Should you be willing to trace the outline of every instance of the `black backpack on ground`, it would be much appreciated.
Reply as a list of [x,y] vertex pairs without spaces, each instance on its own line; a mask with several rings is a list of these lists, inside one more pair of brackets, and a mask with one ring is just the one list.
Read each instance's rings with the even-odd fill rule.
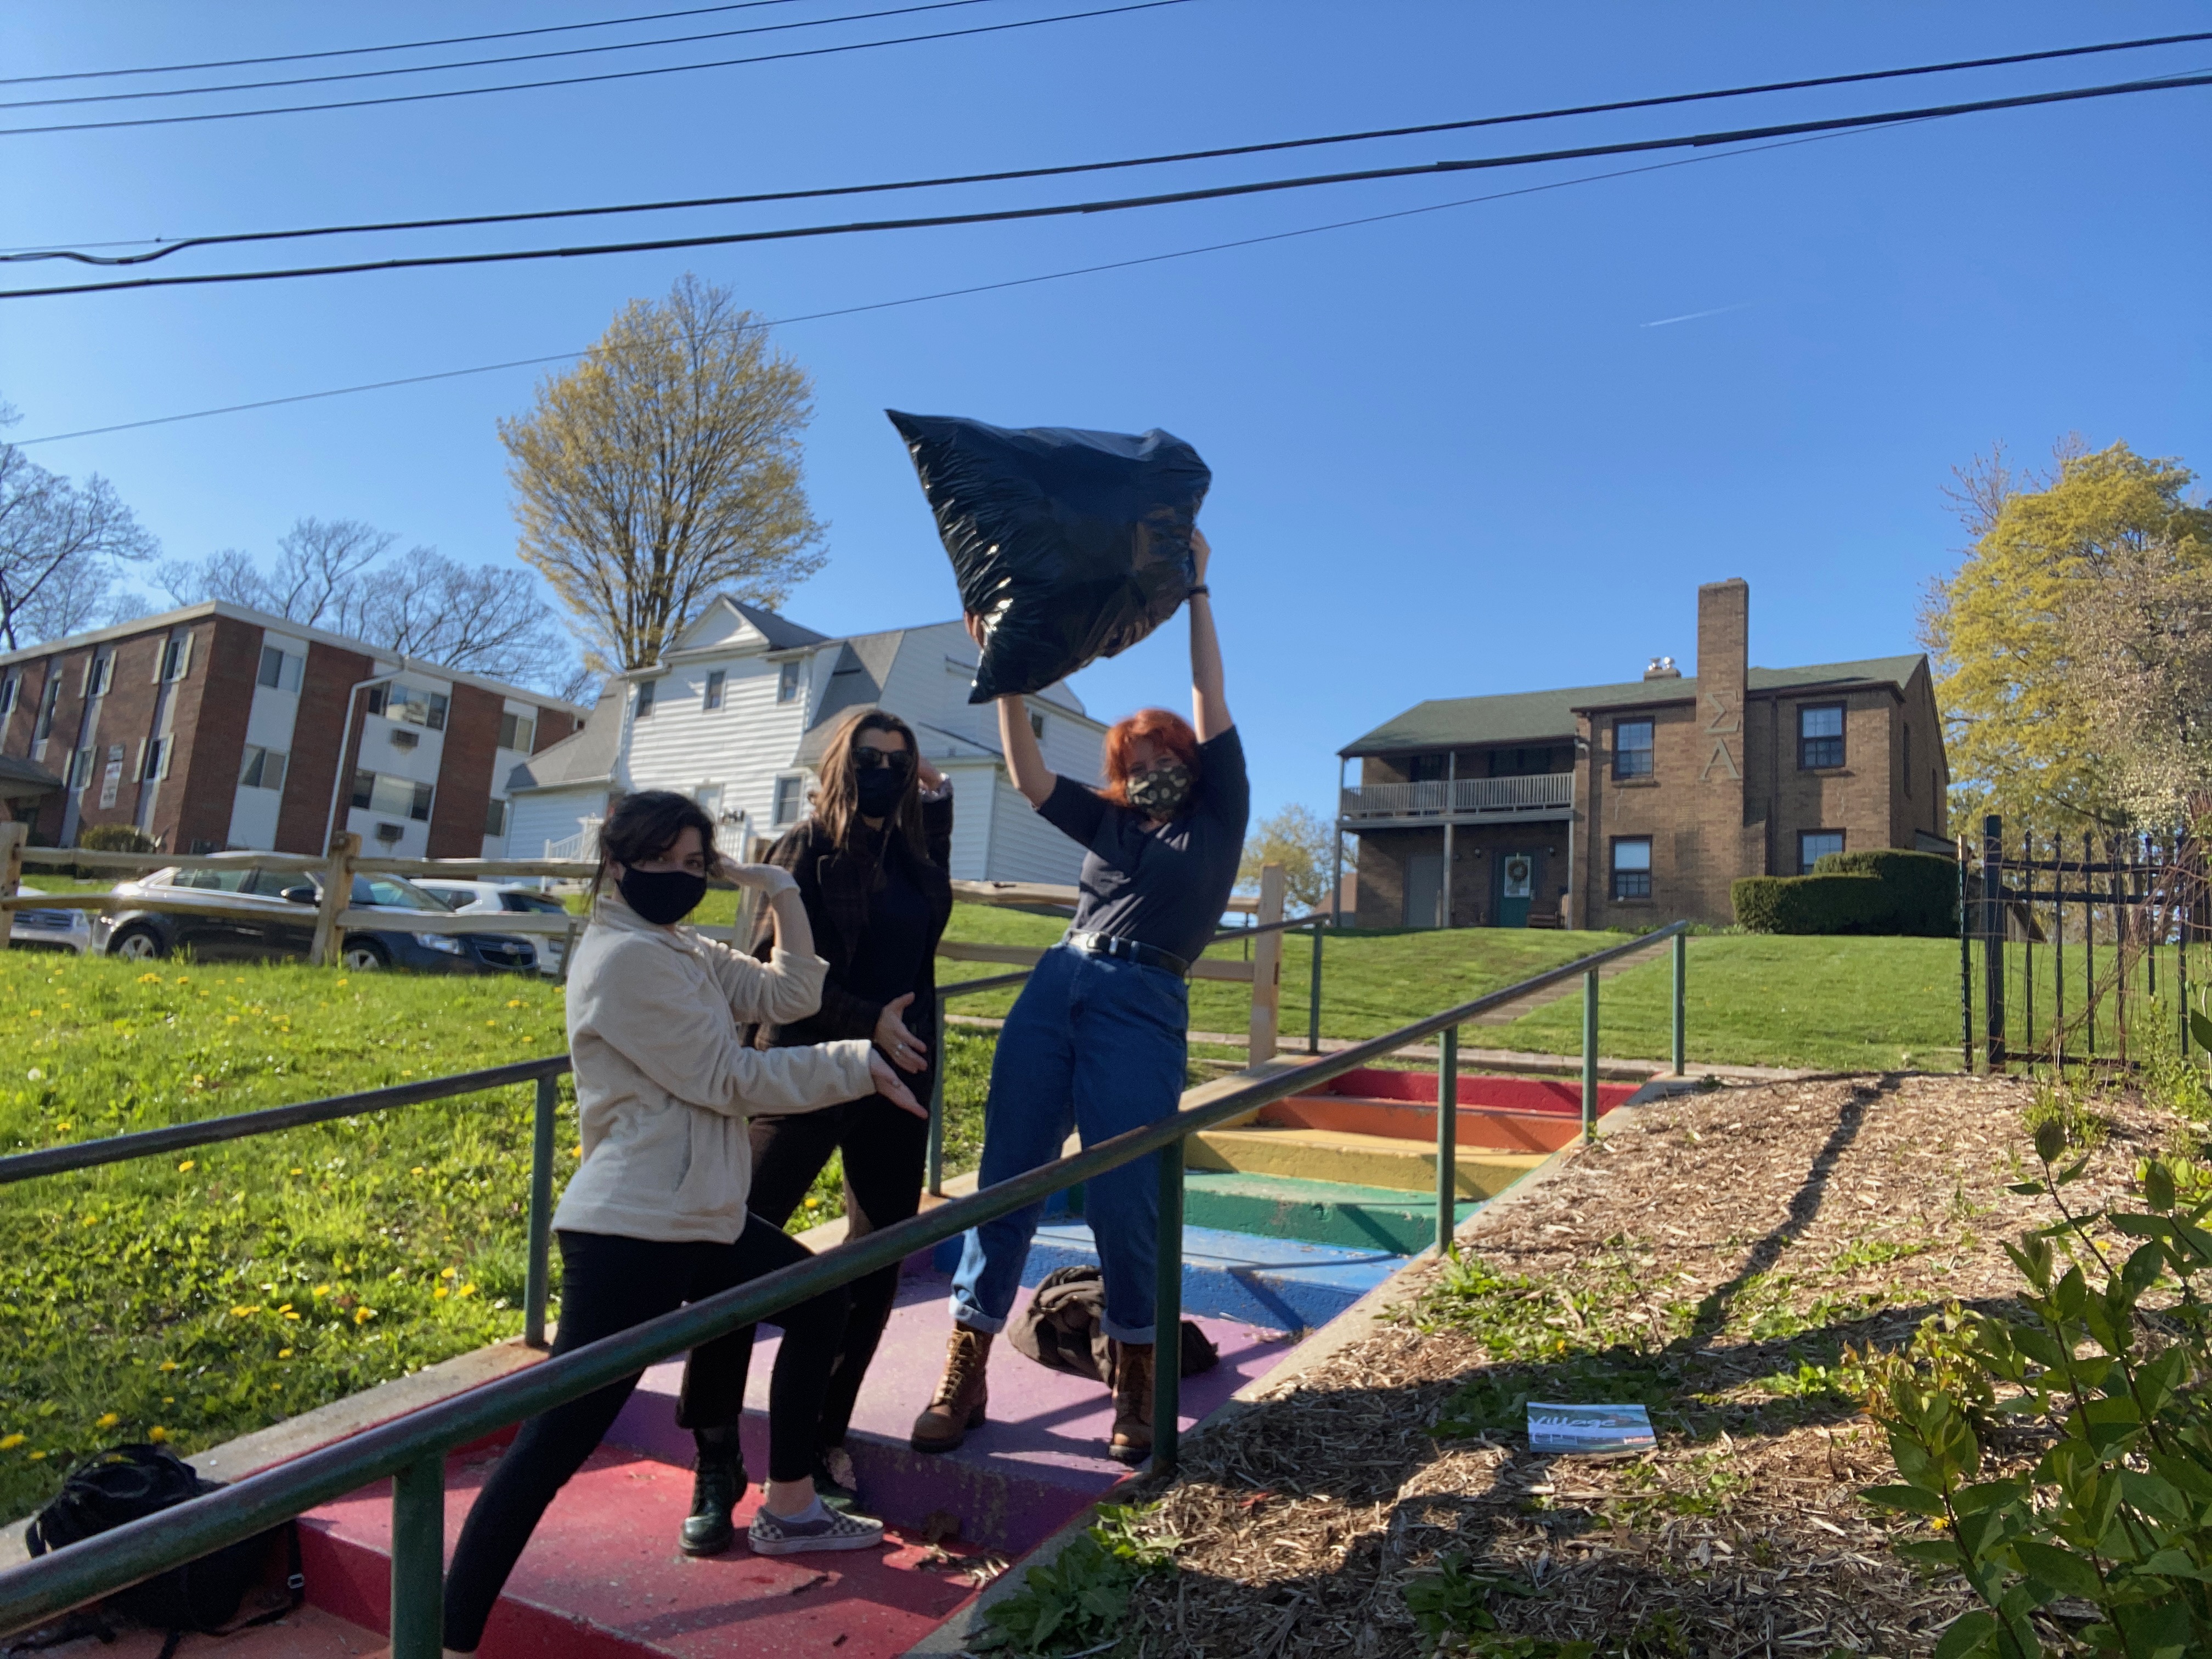
[[[298,1608],[305,1600],[296,1522],[283,1526],[233,1544],[118,1592],[102,1605],[143,1625],[168,1632],[161,1659],[170,1659],[187,1632],[225,1633],[247,1590],[259,1580],[274,1535],[282,1531],[288,1549],[287,1605],[240,1622],[236,1630],[271,1623]],[[221,1484],[203,1480],[190,1465],[160,1446],[143,1443],[121,1445],[97,1454],[69,1473],[60,1493],[32,1521],[25,1542],[33,1559],[219,1489]]]
[[[1102,1330],[1104,1299],[1102,1272],[1097,1266],[1078,1265],[1055,1270],[1042,1280],[1030,1303],[1007,1328],[1008,1340],[1018,1351],[1047,1367],[1107,1383],[1111,1374],[1109,1340]],[[1181,1328],[1179,1376],[1190,1376],[1214,1368],[1219,1358],[1214,1344],[1194,1322],[1183,1320]]]

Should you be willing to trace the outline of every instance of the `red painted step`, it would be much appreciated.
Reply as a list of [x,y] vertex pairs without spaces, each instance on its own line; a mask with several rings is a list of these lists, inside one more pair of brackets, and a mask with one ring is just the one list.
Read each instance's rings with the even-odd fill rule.
[[[690,1472],[617,1447],[601,1447],[557,1497],[509,1579],[479,1649],[483,1659],[692,1659],[742,1652],[763,1659],[833,1655],[838,1659],[890,1659],[906,1651],[970,1597],[961,1545],[933,1549],[901,1534],[877,1550],[766,1559],[752,1555],[740,1540],[724,1556],[698,1560],[681,1555],[678,1530],[690,1504]],[[303,1563],[312,1602],[338,1618],[380,1632],[389,1630],[391,1494],[382,1482],[302,1516]],[[446,1540],[448,1557],[470,1506],[500,1448],[481,1446],[448,1460]],[[759,1487],[752,1488],[740,1513],[741,1528],[758,1506]]]
[[[1435,1073],[1366,1068],[1346,1073],[1315,1090],[1261,1109],[1257,1121],[1266,1124],[1434,1142],[1437,1080]],[[1570,1143],[1580,1131],[1581,1084],[1555,1079],[1464,1074],[1458,1080],[1457,1140],[1462,1149],[1551,1152]],[[1597,1104],[1601,1116],[1634,1094],[1637,1085],[1626,1083],[1600,1083]]]

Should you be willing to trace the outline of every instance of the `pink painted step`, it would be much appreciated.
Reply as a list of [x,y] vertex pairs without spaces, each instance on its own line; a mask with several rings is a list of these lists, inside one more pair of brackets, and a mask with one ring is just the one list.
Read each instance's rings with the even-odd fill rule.
[[[188,1636],[180,1653],[220,1654],[222,1659],[368,1659],[388,1648],[387,1636],[346,1620],[310,1603],[275,1624],[240,1632],[220,1640],[202,1636]],[[41,1659],[157,1659],[166,1639],[161,1632],[148,1630],[123,1630],[109,1645],[91,1636],[40,1650]],[[246,1612],[258,1610],[250,1599]]]
[[[617,1447],[602,1447],[557,1497],[522,1556],[486,1629],[482,1659],[699,1659],[736,1653],[770,1659],[836,1655],[837,1659],[886,1659],[905,1652],[973,1594],[957,1571],[928,1571],[928,1565],[960,1565],[904,1535],[874,1551],[777,1558],[754,1557],[739,1540],[727,1554],[702,1560],[682,1556],[677,1531],[690,1505],[690,1472]],[[387,1631],[391,1502],[388,1482],[350,1495],[302,1517],[303,1558],[310,1598],[317,1607],[370,1631]],[[448,1461],[446,1538],[448,1556],[479,1486],[502,1449],[486,1445]],[[741,1527],[760,1502],[755,1486],[740,1512]]]
[[[1265,1124],[1434,1143],[1437,1079],[1434,1073],[1366,1068],[1346,1073],[1316,1089],[1262,1108],[1256,1121]],[[1581,1084],[1553,1079],[1464,1074],[1458,1080],[1457,1141],[1462,1150],[1550,1152],[1568,1145],[1580,1133]],[[1601,1082],[1597,1088],[1600,1115],[1619,1106],[1635,1092],[1637,1085]]]

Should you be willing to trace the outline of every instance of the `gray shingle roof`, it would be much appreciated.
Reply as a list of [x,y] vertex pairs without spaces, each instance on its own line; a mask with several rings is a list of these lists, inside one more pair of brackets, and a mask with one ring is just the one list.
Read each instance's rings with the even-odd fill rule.
[[62,789],[64,786],[63,778],[27,759],[0,756],[0,799],[28,799]]
[[[1431,700],[1415,706],[1348,744],[1338,752],[1346,757],[1477,744],[1571,739],[1576,731],[1575,710],[1692,701],[1698,696],[1698,679],[1687,677],[1466,698]],[[1748,670],[1747,686],[1753,692],[1856,683],[1905,686],[1926,659],[1917,654],[1776,670],[1754,667]]]
[[571,735],[542,750],[510,772],[507,787],[510,792],[610,781],[619,750],[623,714],[627,689],[625,681],[617,678],[609,681],[581,727]]

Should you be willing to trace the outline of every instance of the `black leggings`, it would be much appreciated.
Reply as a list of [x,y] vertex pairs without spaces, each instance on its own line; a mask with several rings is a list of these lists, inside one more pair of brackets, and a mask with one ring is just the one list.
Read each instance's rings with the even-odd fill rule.
[[[639,1380],[640,1372],[526,1421],[481,1489],[461,1533],[446,1583],[444,1645],[472,1653],[501,1590],[546,1507],[603,1440]],[[564,1231],[558,1233],[564,1273],[555,1357],[806,1258],[810,1253],[779,1228],[753,1215],[736,1243],[672,1243]],[[772,1378],[770,1395],[770,1476],[778,1480],[805,1480],[811,1470],[817,1447],[817,1419],[827,1381],[846,1328],[848,1298],[842,1286],[787,1309],[775,1319],[785,1333]],[[693,1429],[732,1428],[740,1422],[751,1327],[693,1350],[687,1362],[678,1422]]]
[[[785,1224],[835,1151],[842,1153],[848,1241],[910,1218],[917,1212],[923,1183],[928,1124],[876,1094],[810,1113],[755,1116],[749,1124],[753,1168],[748,1202],[757,1218]],[[818,1439],[824,1449],[842,1445],[862,1382],[894,1308],[901,1267],[896,1263],[849,1284],[850,1306],[819,1413]],[[708,1389],[720,1389],[712,1410],[744,1396],[752,1336],[750,1327],[732,1334],[727,1362],[693,1381],[691,1398],[709,1410]],[[928,1099],[933,1073],[928,1070],[902,1077],[920,1100]]]

